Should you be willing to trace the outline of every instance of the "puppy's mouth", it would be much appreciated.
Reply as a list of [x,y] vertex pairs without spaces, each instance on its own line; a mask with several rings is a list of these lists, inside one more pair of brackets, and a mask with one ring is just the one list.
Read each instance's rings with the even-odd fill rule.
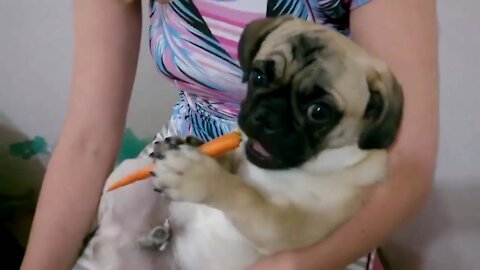
[[253,140],[250,140],[246,143],[251,152],[256,155],[260,158],[267,159],[272,158],[272,156],[262,145],[262,144],[257,141]]
[[272,169],[277,168],[279,164],[279,160],[274,157],[261,143],[253,139],[249,139],[246,143],[246,146],[245,146],[247,158],[254,164],[260,167],[267,169]]

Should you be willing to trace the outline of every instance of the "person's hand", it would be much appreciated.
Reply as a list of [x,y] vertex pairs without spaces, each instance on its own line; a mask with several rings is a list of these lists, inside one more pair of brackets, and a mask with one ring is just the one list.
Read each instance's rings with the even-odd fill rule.
[[275,255],[266,257],[259,260],[255,264],[248,268],[248,270],[271,270],[273,269],[278,270],[300,270],[302,269],[299,263],[300,262],[298,256],[294,253],[280,253]]

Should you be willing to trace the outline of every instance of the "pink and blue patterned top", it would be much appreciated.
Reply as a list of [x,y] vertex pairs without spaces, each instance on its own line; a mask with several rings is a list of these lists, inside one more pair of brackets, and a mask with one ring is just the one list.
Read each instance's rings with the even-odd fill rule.
[[289,14],[330,26],[344,34],[349,36],[349,17],[350,11],[368,2],[368,0],[173,0],[167,4],[161,4],[156,1],[150,3],[151,12],[150,19],[150,48],[159,71],[169,79],[179,91],[179,99],[172,112],[172,116],[167,128],[170,133],[182,135],[195,135],[205,140],[209,140],[231,130],[234,126],[240,103],[246,92],[246,87],[241,81],[242,73],[237,60],[237,44],[244,26],[252,20],[259,18]]

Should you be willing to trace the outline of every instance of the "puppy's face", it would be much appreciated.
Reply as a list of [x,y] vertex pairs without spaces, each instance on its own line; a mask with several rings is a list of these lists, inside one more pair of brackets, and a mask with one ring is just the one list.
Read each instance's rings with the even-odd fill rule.
[[239,60],[244,73],[244,80],[248,85],[247,96],[242,104],[239,116],[239,126],[249,138],[246,144],[246,155],[249,161],[260,167],[268,169],[285,169],[300,166],[326,149],[355,145],[362,149],[384,149],[390,146],[394,140],[401,121],[403,102],[403,97],[401,88],[385,64],[371,57],[346,37],[324,26],[287,16],[254,21],[245,28],[239,43]]

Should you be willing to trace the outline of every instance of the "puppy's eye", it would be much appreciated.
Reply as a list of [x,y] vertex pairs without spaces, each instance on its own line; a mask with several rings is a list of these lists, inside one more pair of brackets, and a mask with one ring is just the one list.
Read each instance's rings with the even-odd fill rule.
[[253,86],[260,87],[262,87],[267,86],[268,82],[268,78],[265,74],[258,70],[252,70],[252,71],[249,78],[250,82]]
[[331,116],[332,112],[331,108],[326,104],[324,103],[318,103],[310,106],[307,111],[308,118],[312,121],[317,122],[323,122],[329,120]]

